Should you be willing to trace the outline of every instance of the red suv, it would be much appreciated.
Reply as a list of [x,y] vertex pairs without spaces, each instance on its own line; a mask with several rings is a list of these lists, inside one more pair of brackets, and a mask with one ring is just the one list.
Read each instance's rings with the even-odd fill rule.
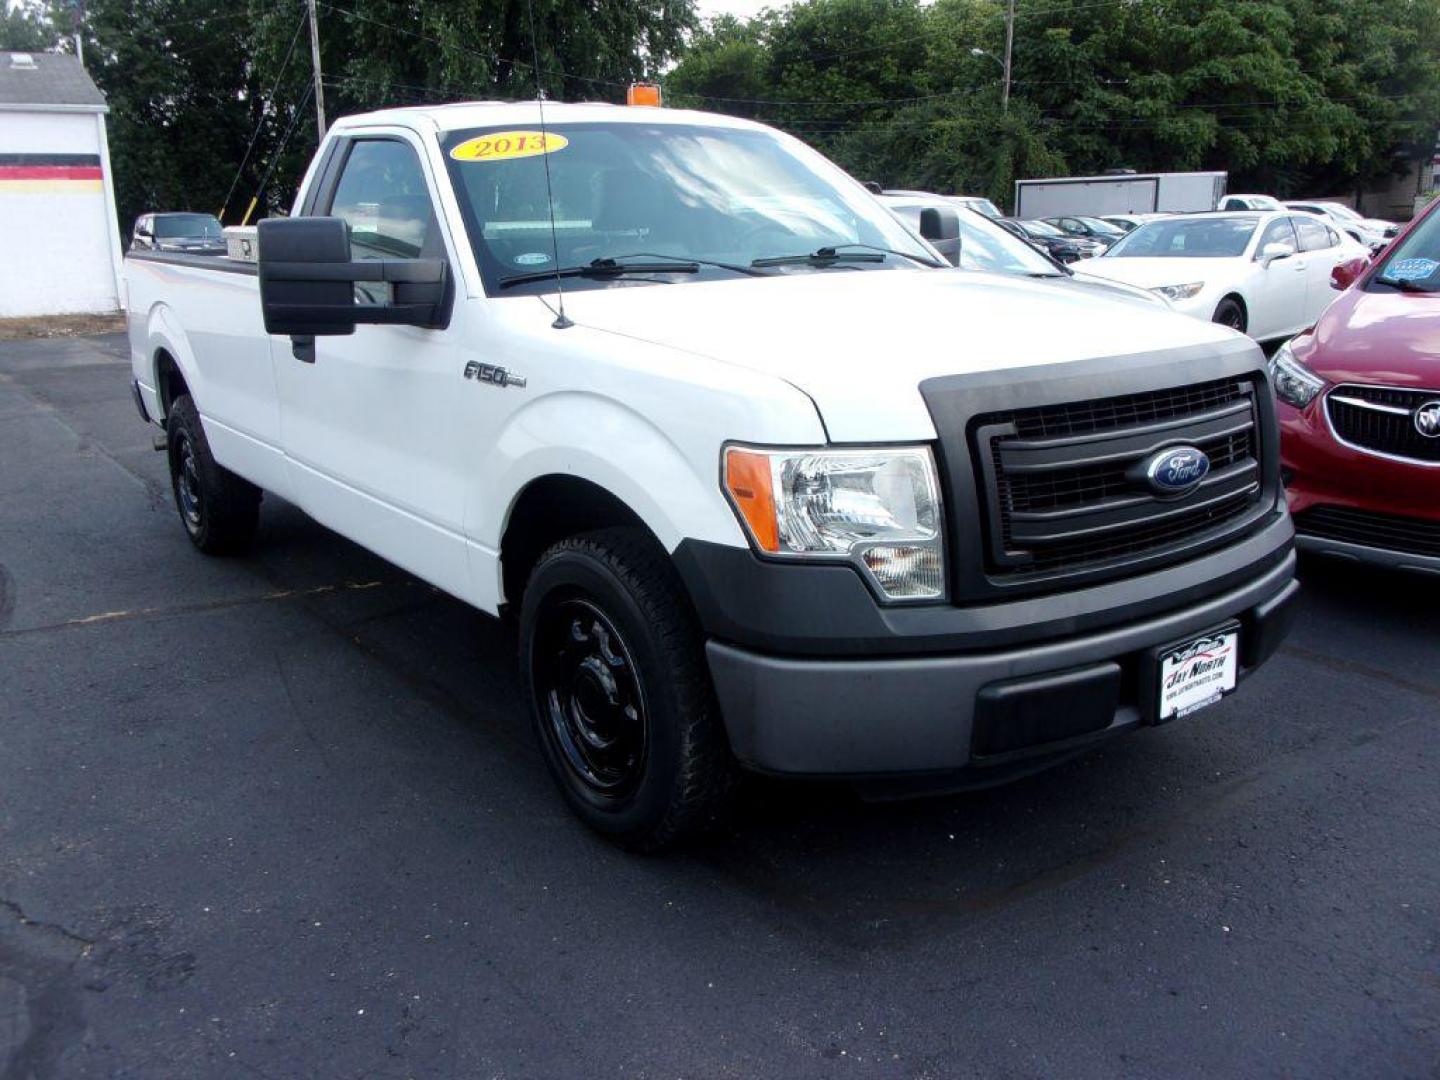
[[1440,573],[1440,202],[1436,202],[1406,228],[1376,261],[1355,260],[1336,267],[1331,284],[1345,291],[1322,315],[1315,326],[1281,347],[1271,359],[1270,370],[1282,432],[1282,472],[1302,548],[1407,569]]

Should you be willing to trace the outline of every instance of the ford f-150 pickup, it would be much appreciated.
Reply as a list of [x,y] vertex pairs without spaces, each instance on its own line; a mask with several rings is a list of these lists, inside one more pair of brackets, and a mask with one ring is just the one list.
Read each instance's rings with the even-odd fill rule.
[[352,117],[333,125],[308,170],[290,216],[260,222],[258,263],[135,250],[125,260],[135,399],[144,418],[162,427],[180,519],[201,552],[236,553],[253,540],[264,491],[481,611],[514,619],[538,744],[563,796],[586,823],[633,849],[657,849],[714,816],[738,771],[844,779],[875,798],[955,790],[1029,773],[1122,732],[1183,717],[1229,693],[1276,649],[1294,606],[1292,528],[1279,485],[1276,417],[1259,347],[1221,326],[1006,276],[950,268],[853,179],[796,140],[751,121],[676,110],[526,102],[402,109]]

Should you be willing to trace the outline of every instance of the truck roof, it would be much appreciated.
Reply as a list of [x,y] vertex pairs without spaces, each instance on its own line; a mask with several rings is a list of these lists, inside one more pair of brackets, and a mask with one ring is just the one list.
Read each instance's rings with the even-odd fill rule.
[[[332,128],[339,130],[393,124],[424,130],[444,131],[512,124],[538,126],[541,119],[540,105],[534,101],[474,101],[387,109],[344,117],[336,121]],[[575,103],[545,102],[543,111],[545,124],[605,123],[692,124],[720,127],[761,129],[766,126],[750,121],[716,113],[679,109],[614,105],[607,103]]]

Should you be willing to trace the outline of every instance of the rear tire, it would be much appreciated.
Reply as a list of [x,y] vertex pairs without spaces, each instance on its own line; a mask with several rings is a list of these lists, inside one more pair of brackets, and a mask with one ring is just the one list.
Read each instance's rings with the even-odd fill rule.
[[521,669],[537,737],[551,774],[569,805],[590,827],[632,851],[656,851],[715,819],[736,775],[703,652],[703,636],[678,577],[664,552],[649,535],[636,528],[608,528],[567,539],[549,548],[535,564],[525,591],[520,616]]
[[1226,297],[1219,302],[1212,318],[1213,322],[1230,327],[1242,333],[1246,331],[1247,321],[1244,308],[1238,301],[1230,297]]
[[217,555],[238,553],[249,547],[256,533],[261,492],[259,488],[218,464],[211,453],[198,412],[191,397],[185,393],[172,402],[166,425],[168,457],[176,506],[191,542],[202,552]]

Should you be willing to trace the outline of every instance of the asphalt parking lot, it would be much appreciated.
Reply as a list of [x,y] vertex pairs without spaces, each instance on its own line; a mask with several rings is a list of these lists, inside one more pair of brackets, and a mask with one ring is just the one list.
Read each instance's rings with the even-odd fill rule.
[[1302,619],[1284,651],[1237,696],[1187,721],[1140,734],[1010,787],[943,800],[868,807],[831,788],[762,785],[749,792],[733,827],[677,856],[638,859],[613,849],[575,825],[550,787],[519,702],[511,633],[268,499],[258,549],[245,559],[211,560],[192,552],[171,506],[165,467],[129,399],[120,337],[0,344],[0,1077],[351,1076],[481,1077],[1440,1076],[1440,583],[1307,562]]

